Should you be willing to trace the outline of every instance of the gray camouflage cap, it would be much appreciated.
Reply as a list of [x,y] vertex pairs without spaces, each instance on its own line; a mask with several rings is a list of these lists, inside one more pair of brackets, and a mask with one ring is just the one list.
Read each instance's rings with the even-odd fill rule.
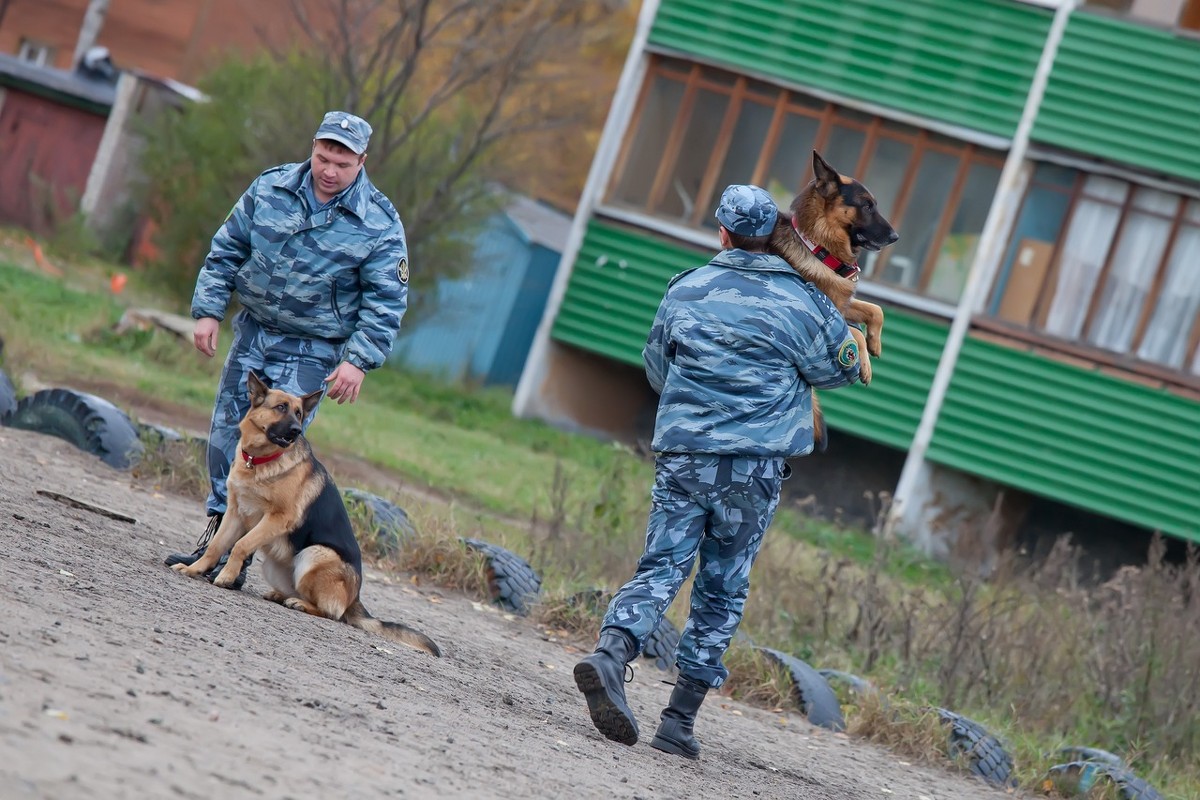
[[342,111],[331,111],[326,114],[313,139],[328,139],[336,141],[344,145],[357,155],[362,155],[367,149],[372,129],[369,123],[360,117]]
[[763,189],[754,185],[739,185],[735,184],[727,187],[722,194],[715,215],[720,224],[733,233],[743,236],[757,237],[769,234],[774,227],[778,213],[777,205],[771,196]]

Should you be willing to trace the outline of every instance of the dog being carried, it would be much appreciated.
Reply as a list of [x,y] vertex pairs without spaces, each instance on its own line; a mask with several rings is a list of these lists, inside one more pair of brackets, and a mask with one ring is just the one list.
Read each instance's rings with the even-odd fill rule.
[[374,619],[361,602],[362,568],[361,552],[340,492],[302,434],[302,421],[319,402],[323,389],[301,397],[267,387],[253,371],[247,375],[251,408],[240,424],[239,455],[228,477],[228,508],[211,544],[195,564],[176,564],[171,568],[191,577],[204,576],[228,552],[229,560],[213,582],[219,587],[231,588],[244,563],[255,551],[261,553],[263,576],[272,588],[263,598],[299,611],[339,621],[439,657],[440,649],[429,637],[406,625]]
[[[839,173],[814,150],[813,155],[814,179],[795,197],[787,211],[781,208],[767,248],[788,262],[794,269],[826,295],[850,325],[850,331],[859,345],[861,381],[868,385],[873,375],[869,356],[880,357],[883,311],[878,305],[855,298],[859,275],[858,255],[862,249],[877,251],[898,241],[899,236],[879,210],[872,195],[862,183]],[[824,449],[826,441],[823,419],[814,392],[813,399],[814,430],[818,439],[818,448]],[[865,323],[865,335],[858,327]]]

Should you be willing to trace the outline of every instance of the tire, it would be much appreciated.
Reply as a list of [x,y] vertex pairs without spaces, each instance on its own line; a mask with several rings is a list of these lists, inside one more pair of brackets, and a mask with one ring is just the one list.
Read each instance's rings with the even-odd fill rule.
[[845,686],[851,691],[860,696],[872,695],[877,693],[877,689],[868,680],[847,672],[830,669],[820,669],[816,671],[831,684],[840,684]]
[[351,488],[343,491],[344,498],[363,507],[366,511],[374,530],[376,544],[385,556],[395,556],[415,535],[415,529],[405,510],[378,495],[363,490]]
[[169,442],[183,441],[185,437],[177,431],[168,427],[149,423],[137,422],[135,426],[142,441],[155,447],[160,447]]
[[541,578],[523,558],[502,547],[478,539],[464,538],[464,544],[483,553],[487,561],[487,572],[493,601],[503,608],[523,616],[528,615],[541,590]]
[[656,629],[649,634],[643,645],[642,656],[653,663],[658,669],[669,672],[674,672],[677,647],[679,643],[681,633],[671,621],[664,616]]
[[128,469],[140,460],[143,450],[137,429],[126,414],[108,401],[93,395],[66,389],[45,389],[23,398],[12,411],[0,419],[0,423],[13,427],[56,436],[97,457],[116,469]]
[[1123,800],[1163,800],[1162,795],[1144,780],[1136,776],[1125,767],[1095,760],[1080,760],[1049,767],[1044,783],[1053,787],[1055,791],[1068,797],[1088,795],[1093,788],[1107,784],[1117,787],[1119,797]]
[[1012,758],[999,740],[978,723],[970,719],[938,707],[937,711],[943,722],[951,727],[949,754],[954,758],[963,758],[970,772],[990,784],[1004,788],[1014,788],[1019,784],[1014,775],[1014,766]]
[[1055,756],[1069,762],[1097,762],[1107,764],[1114,767],[1121,768],[1125,767],[1123,760],[1118,756],[1110,752],[1096,748],[1077,746],[1068,746],[1059,749]]
[[1,420],[16,409],[18,402],[15,388],[4,371],[0,368],[0,420]]
[[845,731],[845,722],[837,697],[829,683],[812,667],[798,658],[770,648],[756,647],[755,649],[765,654],[788,671],[793,684],[793,697],[797,705],[812,724],[835,731]]
[[[675,672],[675,655],[681,633],[670,620],[664,616],[655,630],[650,633],[643,644],[641,656],[651,662],[661,671]],[[600,589],[588,589],[576,593],[566,600],[569,605],[602,615],[612,598],[613,593]]]

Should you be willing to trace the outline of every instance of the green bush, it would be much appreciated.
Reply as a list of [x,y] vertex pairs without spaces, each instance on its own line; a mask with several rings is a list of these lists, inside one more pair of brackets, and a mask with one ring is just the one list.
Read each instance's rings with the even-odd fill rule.
[[[264,170],[280,164],[303,161],[310,157],[312,136],[328,107],[322,82],[330,80],[322,63],[297,53],[281,58],[265,55],[249,61],[228,60],[199,83],[208,100],[186,105],[177,112],[160,114],[145,130],[142,195],[157,229],[154,241],[162,255],[152,269],[159,283],[178,297],[190,297],[197,273],[215,232],[252,180]],[[453,159],[453,143],[476,124],[469,112],[455,111],[423,118],[402,145],[391,149],[380,159],[373,142],[365,167],[371,179],[395,204],[406,226],[414,277],[458,275],[469,262],[470,237],[490,208],[484,159],[465,165]],[[442,212],[433,219],[421,212],[433,198]],[[372,119],[377,135],[388,119]],[[419,227],[412,226],[413,215],[425,217]],[[402,102],[393,113],[398,119],[405,113]]]

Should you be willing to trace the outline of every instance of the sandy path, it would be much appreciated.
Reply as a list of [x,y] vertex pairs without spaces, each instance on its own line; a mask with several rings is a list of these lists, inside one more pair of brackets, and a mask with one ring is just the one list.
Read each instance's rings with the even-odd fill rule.
[[[813,727],[797,714],[777,714],[714,697],[703,707],[696,730],[705,748],[699,763],[663,755],[647,745],[669,690],[652,667],[641,667],[628,693],[643,728],[643,741],[631,749],[605,741],[592,727],[569,674],[580,650],[551,640],[529,620],[509,618],[469,598],[370,570],[363,600],[377,617],[409,622],[433,636],[447,654],[440,660],[384,642],[363,632],[293,612],[260,599],[264,586],[255,566],[245,591],[232,593],[176,575],[160,564],[164,553],[191,544],[201,520],[201,504],[131,486],[129,477],[55,439],[0,427],[0,798],[107,799],[124,798],[529,797],[905,799],[999,798],[1003,793],[940,769],[908,765],[882,749]],[[73,508],[36,494],[37,489],[56,491],[133,516],[136,525]]]

